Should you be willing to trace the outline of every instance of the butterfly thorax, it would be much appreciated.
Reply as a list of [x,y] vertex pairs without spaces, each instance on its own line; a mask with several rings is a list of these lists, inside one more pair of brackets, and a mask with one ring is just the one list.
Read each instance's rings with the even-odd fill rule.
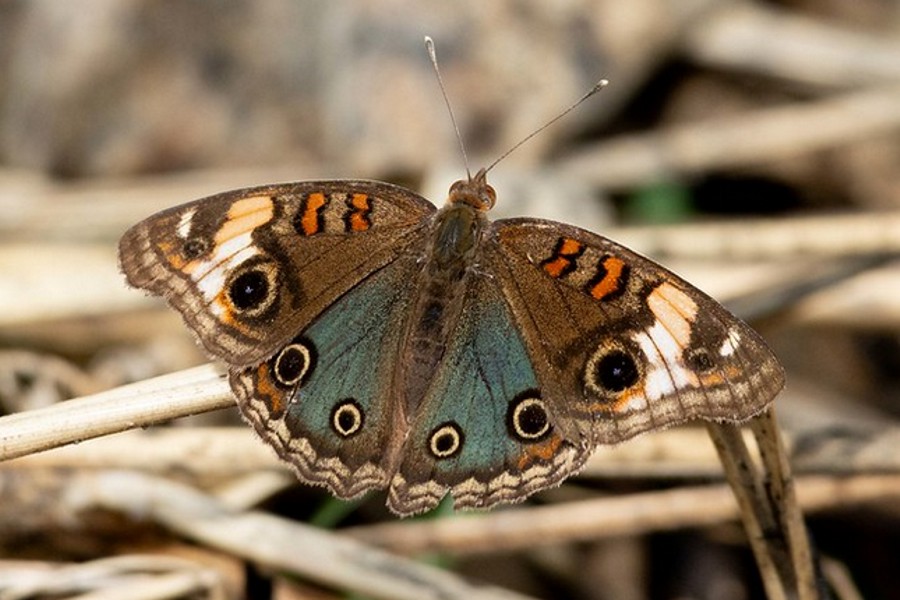
[[405,355],[409,359],[399,368],[403,369],[406,416],[411,417],[427,391],[431,378],[441,361],[454,327],[460,317],[468,284],[477,256],[479,242],[487,219],[483,208],[477,208],[467,201],[454,202],[452,187],[450,201],[435,215],[431,228],[430,243],[422,259],[413,311],[410,313],[405,340]]

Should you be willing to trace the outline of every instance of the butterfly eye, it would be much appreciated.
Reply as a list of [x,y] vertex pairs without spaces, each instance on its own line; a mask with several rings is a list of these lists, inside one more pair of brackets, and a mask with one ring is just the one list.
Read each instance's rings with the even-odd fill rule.
[[348,399],[335,406],[332,412],[331,419],[332,427],[341,437],[348,438],[353,436],[361,430],[364,422],[364,414],[362,408],[357,402],[352,399]]
[[433,456],[440,459],[451,458],[459,453],[463,445],[464,437],[462,431],[456,423],[449,422],[435,428],[429,437],[429,448]]
[[533,442],[541,439],[550,432],[551,428],[544,402],[538,397],[536,391],[529,391],[516,398],[510,405],[508,413],[508,428],[512,435],[522,441]]
[[483,204],[483,208],[487,210],[493,208],[496,202],[496,192],[492,186],[485,184],[483,189],[481,191],[480,198]]

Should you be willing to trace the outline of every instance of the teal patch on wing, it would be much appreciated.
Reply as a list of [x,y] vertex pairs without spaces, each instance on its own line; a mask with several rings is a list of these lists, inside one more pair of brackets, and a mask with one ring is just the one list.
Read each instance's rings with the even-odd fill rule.
[[474,296],[478,299],[464,309],[462,318],[433,382],[423,402],[419,419],[410,442],[418,448],[428,448],[428,435],[439,424],[453,422],[459,425],[465,438],[460,454],[435,465],[435,473],[465,471],[484,473],[505,469],[519,445],[508,434],[507,417],[509,403],[518,395],[530,391],[537,391],[538,383],[521,337],[511,319],[511,313],[493,285],[478,283],[484,291]]
[[314,357],[314,368],[288,403],[285,425],[292,435],[307,439],[320,458],[336,457],[352,471],[367,462],[379,464],[392,432],[391,413],[396,404],[391,396],[394,368],[399,349],[403,318],[410,298],[410,269],[414,269],[413,260],[401,259],[378,272],[343,296],[328,309],[298,338],[310,346]]
[[[552,473],[562,460],[569,466],[574,458],[571,447],[561,440],[553,429],[546,405],[540,396],[538,380],[510,310],[494,281],[483,277],[475,280],[459,322],[449,341],[444,358],[422,403],[406,444],[399,474],[392,480],[389,501],[391,508],[402,514],[420,512],[434,507],[448,490],[453,492],[457,506],[485,506],[521,498],[538,488],[526,481],[530,476],[522,474],[537,467],[534,483],[545,486],[558,480]],[[558,462],[556,456],[561,450],[566,456]]]

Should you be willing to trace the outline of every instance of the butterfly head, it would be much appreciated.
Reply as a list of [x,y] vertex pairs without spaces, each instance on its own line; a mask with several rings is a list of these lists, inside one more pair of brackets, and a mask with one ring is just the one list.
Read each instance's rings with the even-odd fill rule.
[[493,187],[486,182],[487,169],[481,169],[473,176],[469,176],[468,179],[456,181],[450,188],[448,200],[448,204],[465,204],[474,208],[479,211],[486,212],[490,210],[494,205],[496,201],[496,193]]

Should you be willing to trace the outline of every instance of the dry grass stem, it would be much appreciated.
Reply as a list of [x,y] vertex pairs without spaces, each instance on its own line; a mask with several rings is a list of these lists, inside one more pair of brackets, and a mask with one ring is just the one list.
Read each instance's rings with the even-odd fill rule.
[[595,144],[573,153],[556,164],[560,174],[606,188],[628,188],[683,175],[764,163],[883,135],[900,127],[900,87],[892,86],[850,92],[815,101],[762,109],[726,118],[712,118],[690,124],[669,127],[658,131],[625,135]]
[[[590,111],[574,114],[571,120],[560,123],[561,127],[577,132],[589,118],[593,123],[613,121],[626,104],[632,101],[636,93],[668,57],[679,52],[684,38],[696,23],[704,21],[705,15],[720,4],[717,0],[682,0],[678,2],[670,2],[653,0],[630,14],[613,11],[609,17],[625,17],[625,22],[615,19],[600,18],[597,23],[602,29],[600,36],[607,65],[596,76],[607,77],[615,83],[604,90],[601,101],[593,103]],[[659,18],[644,18],[649,14],[656,14]]]
[[822,567],[823,576],[827,579],[829,584],[834,591],[836,600],[865,600],[862,594],[857,588],[849,571],[844,564],[827,557],[822,557],[820,562]]
[[[896,302],[900,295],[900,262],[895,262],[863,273],[828,287],[797,301],[783,316],[799,328],[820,325],[843,326],[857,329],[866,328],[896,328],[900,321],[900,302]],[[878,294],[873,294],[873,290],[878,290]]]
[[128,472],[109,471],[74,478],[66,493],[68,497],[77,498],[83,509],[104,509],[136,515],[169,529],[174,533],[275,570],[290,573],[322,584],[372,597],[398,600],[447,599],[511,600],[525,596],[494,588],[473,586],[450,572],[395,556],[348,538],[343,538],[313,527],[257,511],[233,511],[214,498],[165,479]]
[[[258,439],[247,426],[228,427],[196,427],[162,428],[146,431],[129,431],[21,457],[0,463],[0,479],[8,473],[32,473],[36,476],[42,472],[65,472],[76,469],[122,469],[169,477],[205,488],[218,487],[217,496],[232,507],[255,506],[278,491],[296,484],[297,480],[286,464],[277,458],[274,451]],[[26,480],[20,480],[19,486],[24,486]]]
[[[289,472],[287,466],[245,426],[228,426],[221,427],[161,428],[144,431],[127,431],[1,462],[0,469],[106,468],[139,470],[160,475],[176,474],[198,481],[221,480],[263,471]],[[718,478],[722,476],[721,463],[702,426],[693,426],[670,429],[639,437],[624,444],[598,447],[580,475],[584,478],[616,477],[621,478]],[[841,474],[900,473],[900,455],[896,452],[900,439],[900,428],[888,425],[876,427],[845,423],[838,432],[830,420],[800,432],[789,431],[785,433],[790,447],[796,444],[813,449],[792,457],[797,471],[806,474]],[[219,384],[213,379],[207,385],[214,387]],[[745,440],[753,436],[748,432],[744,432]],[[0,418],[0,431],[6,420]]]
[[726,71],[751,72],[770,77],[779,77],[794,82],[833,88],[848,88],[900,80],[900,43],[895,36],[878,35],[799,15],[790,11],[767,7],[761,3],[743,2],[720,3],[720,10],[708,12],[709,18],[700,21],[685,35],[683,50],[694,60],[701,64]]
[[614,230],[615,238],[650,255],[711,260],[779,260],[809,257],[841,257],[845,256],[900,253],[900,211],[884,211],[876,213],[807,216],[775,219],[744,218],[740,220],[685,224],[662,227],[634,227]]
[[211,600],[224,600],[228,596],[218,572],[187,560],[151,555],[126,555],[70,565],[42,565],[38,568],[29,568],[26,564],[0,566],[0,587],[2,600],[16,600],[39,597],[76,597],[80,600],[154,600],[200,594]]
[[225,381],[218,377],[210,364],[178,372],[36,410],[13,414],[0,418],[0,461],[100,436],[155,424],[176,418],[227,407],[233,405],[234,399]]
[[816,581],[816,573],[809,544],[809,537],[799,503],[788,457],[775,414],[775,409],[771,408],[750,420],[749,425],[754,435],[763,465],[765,476],[764,482],[770,506],[778,521],[790,555],[792,572],[800,600],[816,600],[819,596]]
[[707,428],[718,451],[728,480],[740,507],[741,517],[762,578],[769,599],[793,598],[797,597],[801,600],[815,600],[819,598],[805,528],[790,477],[786,454],[780,440],[772,438],[779,435],[772,414],[751,420],[762,462],[762,468],[755,464],[737,426],[729,424],[708,423]]
[[14,244],[0,244],[0,273],[4,274],[0,287],[0,326],[14,326],[69,317],[83,318],[87,315],[105,314],[116,309],[134,306],[135,300],[126,290],[116,266],[115,249],[111,244],[95,245],[61,243],[57,245],[20,243]]
[[[729,486],[723,484],[689,487],[578,501],[538,507],[522,507],[482,514],[461,515],[440,520],[396,522],[344,529],[344,533],[360,540],[406,554],[429,552],[444,552],[464,554],[529,549],[539,540],[545,545],[644,534],[651,531],[665,531],[689,527],[699,527],[735,520],[739,517],[739,510]],[[859,475],[846,477],[816,476],[801,477],[797,482],[800,504],[807,511],[840,508],[873,501],[891,501],[900,498],[900,475]]]
[[0,238],[7,242],[36,240],[45,243],[54,240],[68,242],[101,241],[108,252],[116,252],[109,241],[117,239],[129,226],[150,214],[177,204],[226,190],[246,187],[255,183],[298,180],[311,177],[318,170],[314,165],[293,163],[289,166],[266,168],[241,168],[196,170],[121,179],[88,180],[56,184],[44,179],[36,180],[30,172],[23,173],[0,170],[0,180],[6,192],[12,188],[14,192],[0,195]]
[[0,468],[39,468],[133,469],[160,475],[176,474],[196,480],[219,480],[243,476],[249,473],[276,470],[288,472],[287,466],[277,458],[274,451],[258,439],[249,427],[241,426],[217,427],[192,427],[179,428],[158,428],[147,431],[128,431],[50,450],[0,463]]
[[[263,470],[287,470],[283,463],[245,427],[193,427],[189,429],[169,428],[146,431],[128,431],[88,441],[83,431],[79,443],[36,454],[30,453],[0,464],[0,468],[110,468],[135,469],[160,474],[178,473],[199,480],[218,480]],[[720,477],[721,469],[715,450],[702,428],[695,426],[670,429],[639,437],[625,444],[597,448],[581,475],[589,477],[669,478],[676,477]],[[789,430],[786,434],[790,446],[800,445],[806,450],[793,458],[802,473],[855,473],[900,472],[900,455],[895,451],[900,439],[900,429],[889,424],[840,421],[841,430],[835,430],[836,421],[827,413],[800,431]],[[161,394],[168,394],[173,386],[193,386],[192,393],[178,409],[166,414],[163,420],[185,414],[200,413],[210,401],[215,408],[230,406],[232,400],[215,368],[208,366],[188,372],[142,382],[140,394],[133,386],[109,391],[97,396],[64,403],[34,412],[0,418],[0,448],[10,452],[10,424],[25,421],[54,424],[68,418],[73,406],[88,401],[77,410],[86,411],[84,418],[105,430],[114,431],[129,428],[105,408],[105,402],[94,404],[95,399],[112,397],[121,415],[139,411],[148,400],[143,396],[158,388]],[[784,398],[799,401],[816,390],[803,391],[804,386],[795,381]],[[59,443],[49,431],[36,434],[49,446]],[[152,397],[149,402],[161,406],[162,398]],[[812,406],[803,409],[807,421]],[[17,444],[25,444],[28,439],[19,439]]]
[[788,600],[794,587],[794,578],[789,568],[788,549],[764,490],[762,474],[754,466],[746,445],[739,434],[739,429],[730,424],[708,423],[707,427],[711,438],[718,451],[725,473],[740,510],[739,512],[769,600]]

